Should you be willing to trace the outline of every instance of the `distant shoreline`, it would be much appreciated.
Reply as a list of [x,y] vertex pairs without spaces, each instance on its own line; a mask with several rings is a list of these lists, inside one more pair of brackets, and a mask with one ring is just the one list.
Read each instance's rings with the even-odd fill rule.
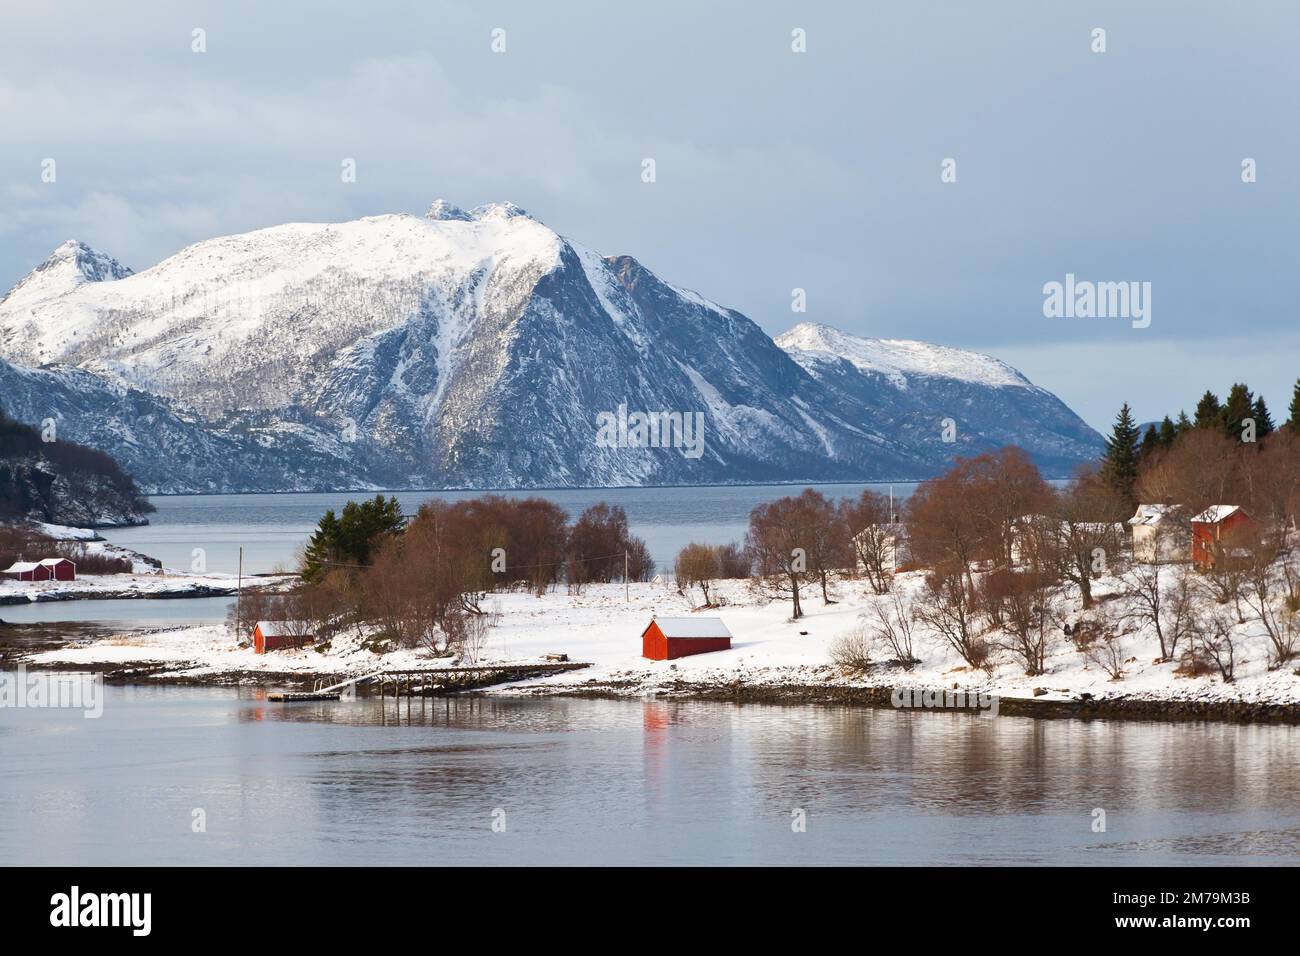
[[[350,488],[322,490],[200,492],[145,492],[146,498],[215,497],[231,497],[261,495],[324,495],[446,493],[484,494],[493,493],[540,493],[560,491],[603,491],[729,488],[829,486],[921,484],[929,478],[894,478],[889,479],[771,481],[688,484],[593,486],[467,487],[415,488]],[[1044,480],[1053,483],[1071,481],[1071,476],[1044,476]]]

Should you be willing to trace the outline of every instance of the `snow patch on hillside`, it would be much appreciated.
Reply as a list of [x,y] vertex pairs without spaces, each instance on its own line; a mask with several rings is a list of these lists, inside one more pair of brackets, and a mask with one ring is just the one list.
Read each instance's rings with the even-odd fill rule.
[[1016,386],[1030,387],[1031,383],[1012,367],[988,355],[910,340],[862,338],[817,323],[803,323],[774,338],[775,343],[799,362],[803,353],[808,353],[816,359],[843,358],[862,370],[883,375],[898,389],[907,389],[909,375],[947,378],[994,387]]

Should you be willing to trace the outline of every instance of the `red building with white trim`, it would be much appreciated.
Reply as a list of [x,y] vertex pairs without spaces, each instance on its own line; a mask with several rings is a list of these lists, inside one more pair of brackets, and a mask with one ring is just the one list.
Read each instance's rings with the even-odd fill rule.
[[76,564],[65,557],[43,559],[39,564],[48,570],[51,579],[62,581],[74,581],[76,577]]
[[1191,519],[1192,539],[1192,559],[1197,568],[1212,569],[1226,556],[1237,550],[1244,549],[1251,543],[1255,522],[1239,505],[1213,505]]
[[254,651],[258,654],[264,654],[270,651],[298,648],[315,641],[308,625],[302,622],[288,621],[258,621],[255,626],[253,632]]
[[51,570],[40,562],[26,562],[20,561],[13,564],[2,572],[7,576],[22,581],[33,582],[51,580]]
[[731,649],[731,634],[719,617],[684,617],[676,618],[653,619],[642,634],[644,657],[654,660],[670,660],[701,653]]

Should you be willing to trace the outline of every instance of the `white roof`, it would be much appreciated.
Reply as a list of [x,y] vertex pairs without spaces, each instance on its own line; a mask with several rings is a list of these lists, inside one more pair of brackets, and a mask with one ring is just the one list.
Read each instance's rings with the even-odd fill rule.
[[39,566],[36,562],[14,562],[4,573],[22,573],[31,571],[35,569]]
[[314,630],[309,622],[301,622],[282,620],[275,621],[258,621],[256,625],[264,637],[277,637],[281,636],[292,637],[311,634]]
[[1129,525],[1154,525],[1171,516],[1176,506],[1161,504],[1139,504],[1135,515],[1129,519]]
[[63,563],[75,564],[70,559],[58,557],[60,558],[52,558],[42,559],[39,563],[44,566],[54,566]]
[[1241,510],[1240,506],[1234,505],[1213,505],[1208,508],[1193,518],[1192,521],[1199,523],[1218,523],[1236,512]]
[[679,618],[656,618],[654,621],[666,638],[715,638],[732,636],[720,617],[681,617]]

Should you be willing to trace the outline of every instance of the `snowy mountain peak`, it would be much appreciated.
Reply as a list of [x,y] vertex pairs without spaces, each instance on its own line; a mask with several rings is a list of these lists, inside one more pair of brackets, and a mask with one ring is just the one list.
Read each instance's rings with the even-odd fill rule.
[[818,323],[801,323],[776,338],[776,343],[801,364],[829,357],[843,358],[862,371],[883,375],[901,390],[907,388],[912,377],[944,378],[994,387],[1009,386],[1031,387],[1031,383],[1019,372],[1002,361],[985,354],[909,340],[858,337]]
[[437,221],[472,221],[472,217],[462,209],[446,200],[439,198],[432,203],[425,218]]
[[122,264],[115,259],[79,240],[69,239],[56,249],[37,270],[53,268],[65,264],[70,264],[84,281],[108,281],[124,278],[132,274],[132,270]]
[[56,248],[47,258],[8,292],[0,301],[14,306],[62,295],[87,282],[104,282],[125,278],[133,274],[132,270],[106,254],[79,240],[69,239]]
[[502,220],[520,217],[533,219],[528,212],[512,202],[505,201],[484,204],[476,207],[469,213],[474,220],[480,221]]

